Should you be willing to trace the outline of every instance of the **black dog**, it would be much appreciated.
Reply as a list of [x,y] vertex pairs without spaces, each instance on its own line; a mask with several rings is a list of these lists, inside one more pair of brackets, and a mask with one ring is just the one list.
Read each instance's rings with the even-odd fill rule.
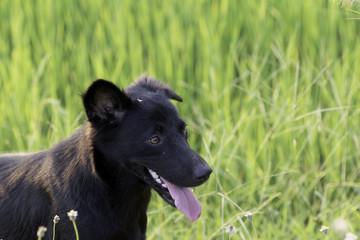
[[145,239],[147,220],[146,212],[150,198],[150,187],[156,190],[161,197],[171,205],[178,208],[190,221],[194,221],[200,216],[201,206],[188,187],[198,186],[206,181],[212,171],[203,159],[191,149],[187,142],[186,124],[179,116],[176,109],[168,99],[183,100],[165,84],[153,79],[143,76],[133,85],[123,92],[113,84],[104,80],[96,80],[83,95],[83,102],[88,119],[87,123],[73,135],[47,150],[30,154],[0,155],[0,239],[8,240],[35,239],[38,226],[45,226],[48,230],[44,239],[52,239],[53,216],[59,215],[61,219],[56,226],[56,239],[75,239],[73,227],[66,214],[70,209],[78,210],[79,216],[76,221],[81,239],[120,239]]

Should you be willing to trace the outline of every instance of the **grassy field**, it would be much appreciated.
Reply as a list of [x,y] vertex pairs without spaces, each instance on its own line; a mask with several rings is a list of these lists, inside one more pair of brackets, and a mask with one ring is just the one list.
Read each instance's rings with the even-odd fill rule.
[[[170,207],[154,192],[149,211],[147,239],[229,239],[224,227],[230,224],[239,230],[230,239],[344,239],[344,234],[336,232],[335,219],[342,218],[347,221],[348,231],[360,237],[360,46],[360,20],[347,19],[360,16],[328,0],[279,1],[275,0],[244,1],[230,0],[135,1],[74,1],[0,0],[0,152],[23,151],[35,151],[47,148],[69,135],[86,120],[79,95],[94,79],[101,78],[111,80],[124,88],[143,72],[169,83],[185,101],[176,105],[189,126],[190,143],[212,166],[214,173],[208,182],[194,190],[203,206],[203,214],[197,222],[190,224],[181,213]],[[322,225],[331,226],[327,236],[318,231]],[[244,215],[248,210],[254,214],[252,222]]]

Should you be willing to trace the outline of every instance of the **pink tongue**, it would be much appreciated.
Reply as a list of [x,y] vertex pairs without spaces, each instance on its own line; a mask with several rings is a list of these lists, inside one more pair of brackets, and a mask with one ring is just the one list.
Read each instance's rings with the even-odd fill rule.
[[189,188],[181,187],[175,185],[169,182],[162,178],[160,179],[166,184],[169,191],[172,197],[175,201],[175,206],[192,222],[193,222],[199,218],[202,210],[199,202]]

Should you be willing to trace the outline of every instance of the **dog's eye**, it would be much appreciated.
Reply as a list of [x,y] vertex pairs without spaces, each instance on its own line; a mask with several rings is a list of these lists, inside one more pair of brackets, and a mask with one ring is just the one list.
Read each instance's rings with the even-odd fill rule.
[[154,144],[158,144],[160,142],[160,138],[156,136],[154,138],[153,136],[150,140],[149,139],[150,143]]

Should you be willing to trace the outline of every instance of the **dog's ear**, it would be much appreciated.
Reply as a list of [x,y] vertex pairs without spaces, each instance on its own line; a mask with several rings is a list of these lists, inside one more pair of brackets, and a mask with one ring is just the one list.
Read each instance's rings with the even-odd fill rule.
[[166,96],[171,99],[181,102],[183,102],[183,99],[171,89],[167,88],[164,88],[163,90]]
[[82,96],[83,100],[83,104],[89,121],[94,124],[110,124],[121,120],[124,114],[126,109],[132,104],[131,99],[121,90],[117,86],[110,82],[102,79],[98,79],[92,83],[92,84]]

